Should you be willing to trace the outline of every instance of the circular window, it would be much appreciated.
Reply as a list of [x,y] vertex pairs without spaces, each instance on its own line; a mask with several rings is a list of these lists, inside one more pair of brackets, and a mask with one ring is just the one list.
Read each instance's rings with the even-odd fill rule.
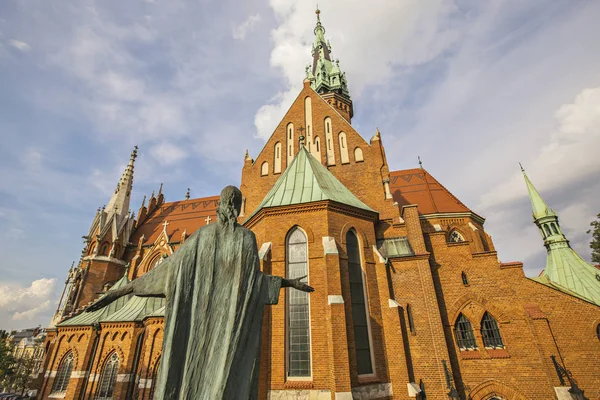
[[598,324],[596,328],[596,331],[597,337],[600,341],[600,324]]

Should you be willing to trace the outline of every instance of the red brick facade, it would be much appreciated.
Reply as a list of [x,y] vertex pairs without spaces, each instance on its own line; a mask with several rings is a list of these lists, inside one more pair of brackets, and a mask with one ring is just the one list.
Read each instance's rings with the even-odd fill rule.
[[[260,399],[410,399],[407,383],[424,391],[427,399],[448,399],[449,384],[457,389],[461,399],[555,399],[560,380],[550,357],[554,356],[571,374],[588,399],[600,399],[600,342],[596,330],[600,320],[600,307],[525,278],[521,263],[500,263],[490,236],[483,230],[484,219],[471,211],[423,169],[390,172],[379,131],[367,142],[350,126],[349,117],[336,110],[335,97],[323,98],[306,85],[256,159],[246,158],[240,187],[245,200],[241,221],[256,234],[258,246],[265,250],[260,265],[265,273],[286,276],[286,237],[297,226],[307,235],[309,282],[316,290],[310,296],[311,377],[304,379],[289,379],[286,372],[286,292],[281,293],[279,304],[270,307],[265,314],[260,385]],[[119,358],[119,369],[113,399],[150,399],[161,351],[162,317],[151,316],[140,322],[102,323],[98,326],[58,327],[47,338],[46,378],[40,391],[42,399],[52,398],[54,380],[64,355],[74,352],[74,365],[65,398],[95,398],[105,360],[115,351]],[[169,256],[192,231],[215,220],[216,197],[165,203],[161,195],[140,209],[130,239],[120,238],[122,250],[110,257],[94,256],[91,242],[83,266],[89,270],[77,308],[88,304],[103,285],[122,276],[125,264],[130,262],[129,276],[132,280],[151,269],[163,255]],[[285,170],[291,143],[296,154],[300,133],[311,140],[305,145],[355,196],[374,210],[376,214],[327,200],[261,210],[246,221]],[[345,235],[349,230],[356,232],[360,245],[368,312],[374,374],[358,376]],[[485,348],[480,323],[486,312],[496,320],[504,346]],[[471,323],[477,347],[462,351],[457,344],[455,323],[462,313]],[[384,259],[379,249],[381,239],[407,238],[413,253]],[[306,97],[310,99],[311,121],[307,121]],[[335,163],[326,155],[329,145],[333,150]],[[278,155],[282,171],[274,173]],[[452,231],[465,240],[452,241]],[[343,158],[344,147],[348,152],[348,161]],[[328,142],[327,120],[332,140]]]

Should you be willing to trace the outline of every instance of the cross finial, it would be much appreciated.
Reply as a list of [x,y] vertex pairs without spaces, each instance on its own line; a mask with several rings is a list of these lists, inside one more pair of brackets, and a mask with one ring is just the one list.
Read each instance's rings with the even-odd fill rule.
[[212,219],[210,215],[205,219],[205,221],[207,225],[210,224],[210,223]]
[[521,163],[519,161],[519,165],[520,167],[522,172],[524,173],[525,171]]
[[167,220],[166,219],[162,225],[163,225],[163,230],[166,232],[167,227],[169,224]]
[[187,191],[185,197],[186,200],[189,200],[190,196],[190,188],[187,188]]
[[418,158],[418,162],[421,169],[423,169],[422,161],[421,160],[419,155]]

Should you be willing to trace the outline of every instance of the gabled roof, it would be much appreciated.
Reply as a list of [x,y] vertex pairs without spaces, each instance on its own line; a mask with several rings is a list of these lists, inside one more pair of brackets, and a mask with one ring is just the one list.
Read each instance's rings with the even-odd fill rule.
[[164,229],[163,223],[167,220],[168,224],[166,230],[169,237],[174,241],[178,241],[182,233],[186,231],[187,237],[200,227],[206,225],[206,220],[209,216],[212,222],[216,221],[216,212],[219,201],[219,196],[211,196],[207,197],[171,202],[163,204],[154,212],[135,230],[129,242],[137,244],[142,235],[144,235],[144,244],[153,244]]
[[268,193],[260,204],[247,220],[264,208],[293,205],[326,200],[330,200],[372,212],[376,212],[361,201],[345,186],[324,166],[313,156],[307,151],[304,145],[300,145],[300,149],[293,160]]
[[419,213],[422,215],[442,213],[451,213],[470,212],[471,210],[467,207],[456,197],[424,169],[420,168],[409,169],[390,172],[390,189],[394,199],[400,207],[406,205],[413,204],[417,204]]

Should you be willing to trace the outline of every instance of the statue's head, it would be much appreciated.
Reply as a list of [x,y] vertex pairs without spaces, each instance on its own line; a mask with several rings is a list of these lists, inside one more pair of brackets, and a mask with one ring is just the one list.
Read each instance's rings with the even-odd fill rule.
[[240,213],[242,202],[242,193],[236,186],[227,186],[221,191],[219,207],[217,211],[217,216],[219,221],[226,224],[234,224]]

